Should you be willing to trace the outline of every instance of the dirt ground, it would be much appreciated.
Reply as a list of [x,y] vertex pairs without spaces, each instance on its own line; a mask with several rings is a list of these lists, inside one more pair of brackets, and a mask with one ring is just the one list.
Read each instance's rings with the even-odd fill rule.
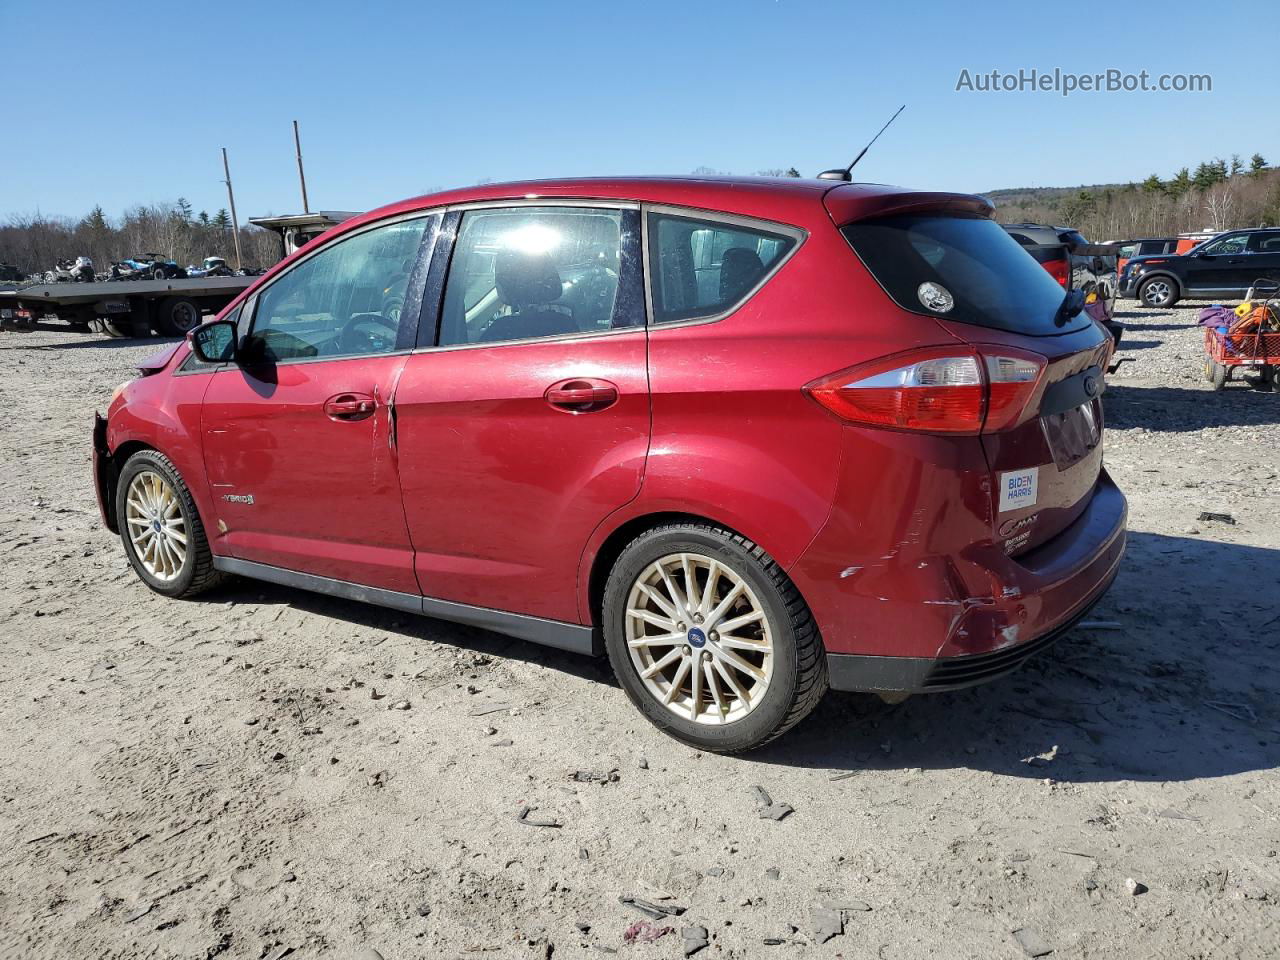
[[[1119,580],[1090,620],[1119,624],[1077,631],[1017,674],[984,688],[887,705],[868,697],[832,694],[809,720],[766,750],[734,759],[696,753],[649,728],[599,663],[440,622],[242,580],[190,603],[151,595],[129,570],[118,542],[99,523],[89,475],[90,414],[158,343],[102,339],[57,329],[0,334],[0,547],[0,956],[7,958],[330,958],[683,956],[685,928],[706,927],[704,957],[1015,958],[1052,950],[1052,957],[1269,958],[1280,954],[1280,496],[1280,395],[1233,385],[1214,395],[1203,380],[1195,308],[1142,312],[1125,304],[1131,363],[1109,383],[1106,463],[1130,499],[1131,541]],[[673,913],[627,944],[623,932],[646,915],[619,899],[635,896]],[[795,811],[778,821],[759,817],[755,785]],[[1235,523],[1198,519],[1204,512],[1229,514]]]

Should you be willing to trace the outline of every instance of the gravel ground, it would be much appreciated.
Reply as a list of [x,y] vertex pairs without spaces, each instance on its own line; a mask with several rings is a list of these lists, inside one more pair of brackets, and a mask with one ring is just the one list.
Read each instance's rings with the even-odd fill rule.
[[[1274,666],[1280,635],[1280,396],[1233,385],[1214,395],[1203,380],[1195,308],[1140,313],[1127,304],[1129,363],[1108,388],[1107,464],[1131,500],[1131,545],[1116,585],[1091,619],[1118,625],[1079,630],[1014,676],[980,689],[887,705],[871,698],[831,694],[811,718],[770,748],[739,759],[699,754],[659,735],[640,719],[599,663],[490,634],[244,580],[194,602],[170,602],[145,591],[98,520],[88,472],[90,413],[156,344],[100,339],[53,329],[0,335],[0,400],[9,412],[0,442],[0,539],[6,554],[0,585],[0,957],[331,958],[681,956],[706,936],[702,957],[940,957],[1274,957],[1280,947],[1280,678]],[[756,786],[795,810],[779,820],[761,818]],[[1230,514],[1235,524],[1198,519],[1203,511]],[[620,897],[657,904],[655,919]]]

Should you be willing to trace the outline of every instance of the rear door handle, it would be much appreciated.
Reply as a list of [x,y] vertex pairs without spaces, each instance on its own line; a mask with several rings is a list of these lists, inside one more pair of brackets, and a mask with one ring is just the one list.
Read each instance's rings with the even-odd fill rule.
[[619,395],[618,389],[615,384],[602,380],[576,378],[559,382],[550,386],[545,393],[545,399],[552,406],[558,409],[574,413],[593,412],[605,409],[617,402]]
[[356,421],[365,419],[375,414],[377,403],[374,397],[361,393],[341,393],[330,398],[324,402],[323,407],[325,414],[333,420],[348,421]]

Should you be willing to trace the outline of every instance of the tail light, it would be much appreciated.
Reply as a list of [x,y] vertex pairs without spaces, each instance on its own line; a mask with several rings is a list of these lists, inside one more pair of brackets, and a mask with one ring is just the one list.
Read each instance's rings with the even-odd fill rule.
[[1042,264],[1047,271],[1062,287],[1067,288],[1069,284],[1070,274],[1069,261],[1065,258],[1057,259],[1046,261]]
[[1001,431],[1023,421],[1048,361],[1036,355],[1001,347],[999,354],[985,355],[944,347],[911,351],[843,370],[814,382],[803,388],[813,399],[843,420],[864,425],[947,434],[972,434]]

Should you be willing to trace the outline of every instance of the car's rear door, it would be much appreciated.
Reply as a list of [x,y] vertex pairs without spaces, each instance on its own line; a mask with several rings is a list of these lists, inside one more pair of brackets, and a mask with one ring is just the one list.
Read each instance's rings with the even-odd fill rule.
[[431,598],[561,621],[579,622],[577,566],[589,536],[610,513],[638,495],[651,431],[638,211],[633,205],[542,203],[479,206],[449,213],[442,234],[456,236],[452,249],[437,248],[425,294],[419,349],[408,360],[395,395],[400,478],[420,589]]
[[379,313],[368,290],[382,290],[407,260],[419,261],[421,278],[438,216],[414,215],[374,225],[324,244],[259,290],[245,308],[239,361],[216,372],[205,395],[202,412],[204,457],[223,541],[236,559],[414,595],[418,592],[394,459],[391,396],[416,337],[416,325]]

